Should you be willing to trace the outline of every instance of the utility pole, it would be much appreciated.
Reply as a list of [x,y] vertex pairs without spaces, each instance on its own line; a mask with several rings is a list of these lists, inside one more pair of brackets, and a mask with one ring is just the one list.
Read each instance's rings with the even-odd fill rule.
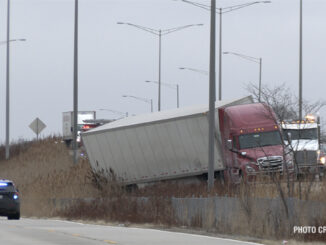
[[77,163],[78,159],[77,152],[78,148],[77,141],[77,130],[78,110],[78,0],[75,0],[75,15],[74,36],[74,76],[73,97],[73,105],[74,115],[73,136],[73,160],[75,164]]
[[300,24],[299,45],[299,119],[301,122],[302,118],[302,0],[300,0]]
[[261,102],[261,87],[262,83],[261,85],[262,81],[262,58],[259,58],[259,94],[258,101]]
[[162,32],[160,29],[158,33],[159,39],[159,66],[158,87],[158,111],[162,110],[161,109],[161,44]]
[[10,128],[10,0],[8,0],[7,3],[7,46],[6,65],[6,135],[5,154],[5,159],[9,161],[10,153],[10,138],[9,134]]
[[219,87],[218,94],[219,92],[218,100],[221,101],[222,99],[222,8],[219,8],[220,19],[219,38]]
[[208,156],[209,161],[208,164],[208,191],[212,191],[214,184],[214,150],[215,120],[215,103],[216,99],[215,84],[215,52],[216,30],[215,32],[216,24],[216,13],[215,15],[216,4],[215,0],[211,0],[211,5],[210,28],[210,58],[209,81],[209,129]]

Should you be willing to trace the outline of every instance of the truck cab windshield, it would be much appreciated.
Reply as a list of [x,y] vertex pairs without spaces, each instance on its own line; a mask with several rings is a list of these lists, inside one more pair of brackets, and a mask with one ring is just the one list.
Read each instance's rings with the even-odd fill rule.
[[291,135],[291,139],[293,140],[306,139],[311,140],[318,139],[318,137],[317,128],[313,128],[309,129],[296,129],[298,130],[292,129],[285,129],[283,130],[284,134],[284,139],[287,139],[287,136],[289,132]]
[[281,145],[282,143],[281,137],[279,131],[273,131],[269,132],[262,132],[249,134],[241,135],[239,137],[239,143],[240,149],[244,149],[262,147],[266,146]]

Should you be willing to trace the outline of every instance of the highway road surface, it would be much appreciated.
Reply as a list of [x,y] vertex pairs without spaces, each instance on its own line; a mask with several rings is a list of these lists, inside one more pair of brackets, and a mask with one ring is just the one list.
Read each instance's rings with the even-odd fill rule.
[[112,226],[95,225],[56,220],[34,219],[23,219],[16,221],[9,221],[1,216],[0,221],[0,245],[56,245],[60,244],[69,245],[105,245],[110,244],[133,245],[218,245],[222,245],[258,244],[254,243],[212,237],[172,232],[149,229],[135,228]]

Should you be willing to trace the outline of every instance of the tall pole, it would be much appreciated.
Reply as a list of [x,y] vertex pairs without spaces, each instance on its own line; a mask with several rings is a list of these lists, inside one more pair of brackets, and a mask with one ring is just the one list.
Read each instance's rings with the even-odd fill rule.
[[299,49],[299,119],[301,122],[302,118],[302,0],[300,0],[300,24]]
[[215,92],[215,42],[216,34],[215,30],[216,26],[216,19],[215,14],[216,4],[215,0],[211,0],[210,33],[210,59],[209,82],[209,135],[209,139],[208,146],[209,144],[208,155],[209,160],[208,165],[208,191],[212,191],[214,184],[214,137],[215,131],[214,133],[215,115],[215,99],[216,101]]
[[5,156],[6,160],[8,160],[10,156],[9,141],[9,132],[10,128],[9,124],[10,116],[10,89],[9,85],[10,71],[10,62],[9,58],[10,54],[10,0],[8,0],[7,3],[7,48],[6,67],[6,139]]
[[78,148],[77,141],[77,130],[78,110],[78,0],[75,0],[75,16],[74,37],[74,82],[73,103],[74,115],[73,136],[73,159],[75,164],[76,164],[78,160],[77,153],[77,146]]
[[162,33],[160,29],[159,32],[159,75],[158,84],[159,82],[158,91],[158,111],[162,110],[161,109],[161,43]]
[[177,89],[177,108],[179,108],[179,85],[178,84],[176,85]]
[[219,35],[219,101],[223,100],[222,99],[222,8],[219,9],[220,19],[220,23],[219,28],[220,26]]
[[260,58],[259,61],[259,92],[258,101],[261,102],[261,91],[262,75],[262,58]]

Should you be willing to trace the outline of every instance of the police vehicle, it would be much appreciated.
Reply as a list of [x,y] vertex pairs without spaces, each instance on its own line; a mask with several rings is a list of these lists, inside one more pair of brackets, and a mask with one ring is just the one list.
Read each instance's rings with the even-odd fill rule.
[[9,180],[0,179],[0,216],[7,216],[9,220],[10,219],[20,219],[20,202],[19,193],[13,182]]

